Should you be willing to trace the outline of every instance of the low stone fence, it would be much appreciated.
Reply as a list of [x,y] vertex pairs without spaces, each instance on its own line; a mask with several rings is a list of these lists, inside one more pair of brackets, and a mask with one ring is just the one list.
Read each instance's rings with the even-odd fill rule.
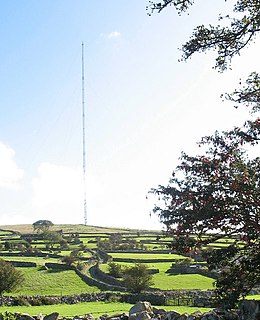
[[103,260],[103,262],[108,262],[113,260],[112,257],[113,256],[111,256],[106,252],[102,250],[98,249],[97,252],[98,255],[101,260]]
[[113,262],[121,262],[138,263],[148,263],[165,262],[177,262],[180,260],[178,259],[147,259],[139,259],[123,258],[113,258]]
[[37,265],[38,264],[33,262],[17,261],[7,261],[7,260],[5,261],[11,264],[15,267],[36,267]]
[[[102,282],[102,280],[98,277],[101,275],[102,271],[98,269],[97,265],[95,265],[91,267],[90,266],[89,273],[91,276],[91,281],[96,284],[93,285],[95,285],[102,290],[121,291],[126,291],[126,288],[123,287],[121,283],[120,284],[116,284],[116,280],[114,284],[110,284],[106,282],[107,278],[104,277]],[[85,277],[85,275],[81,275],[84,277]],[[87,277],[89,278],[88,275]],[[87,281],[89,280],[88,278]]]
[[213,290],[205,290],[207,291],[199,290],[176,290],[172,291],[147,292],[139,294],[126,294],[121,296],[121,301],[131,303],[133,304],[139,301],[147,301],[155,305],[180,305],[200,307],[215,307],[215,303],[214,301],[215,295]]
[[17,297],[7,296],[0,296],[0,306],[15,306],[20,305],[20,301],[24,304],[31,305],[43,305],[64,304],[75,304],[81,302],[91,302],[104,301],[108,301],[110,297],[113,294],[109,293],[85,293],[83,294],[78,295],[62,296],[21,296]]
[[25,305],[48,305],[64,303],[65,304],[73,304],[81,302],[109,301],[115,298],[119,302],[125,302],[133,304],[139,301],[147,301],[153,304],[162,306],[165,305],[180,305],[200,307],[215,307],[214,300],[214,292],[209,290],[205,291],[196,290],[190,291],[177,291],[161,292],[162,291],[154,292],[146,292],[139,294],[113,292],[87,293],[78,295],[64,296],[21,296],[17,297],[7,296],[0,296],[0,305],[10,306]]
[[47,259],[48,258],[62,258],[63,256],[56,254],[49,253],[35,252],[18,252],[20,253],[14,252],[6,252],[2,253],[1,251],[0,256],[21,257],[19,256],[30,257],[42,257]]
[[55,269],[70,270],[75,270],[77,269],[73,266],[67,265],[68,264],[52,263],[45,263],[45,266],[48,268]]
[[205,269],[205,266],[200,265],[202,264],[184,264],[178,263],[180,264],[173,264],[169,270],[167,270],[167,273],[174,274],[200,274],[204,276],[210,277],[214,279],[216,279],[218,275],[219,274],[215,271],[211,271],[207,269]]
[[109,254],[114,252],[115,253],[132,253],[149,254],[167,254],[171,252],[168,248],[168,250],[163,249],[161,250],[145,250],[129,249],[127,250],[111,250],[105,251]]
[[123,286],[122,282],[114,277],[110,276],[99,269],[99,265],[97,264],[91,267],[92,273],[93,274],[95,275],[95,278],[101,281],[114,286],[118,286],[123,287]]

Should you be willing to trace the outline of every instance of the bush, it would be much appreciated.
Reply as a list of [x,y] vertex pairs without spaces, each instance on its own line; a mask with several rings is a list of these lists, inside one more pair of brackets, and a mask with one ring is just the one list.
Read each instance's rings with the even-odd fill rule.
[[122,276],[123,272],[123,269],[121,265],[113,262],[110,262],[108,265],[109,270],[109,274],[114,277],[117,278],[123,277]]
[[149,270],[147,266],[143,264],[136,264],[132,267],[130,267],[125,269],[123,274],[123,278],[124,286],[131,292],[135,293],[139,293],[147,289],[154,284],[152,280],[152,276],[149,272]]
[[6,311],[6,312],[0,314],[0,319],[3,320],[15,320],[16,318],[15,314]]
[[22,284],[24,280],[24,276],[22,272],[19,271],[9,263],[8,263],[2,259],[0,259],[0,295],[1,295],[5,292],[10,292],[12,291]]

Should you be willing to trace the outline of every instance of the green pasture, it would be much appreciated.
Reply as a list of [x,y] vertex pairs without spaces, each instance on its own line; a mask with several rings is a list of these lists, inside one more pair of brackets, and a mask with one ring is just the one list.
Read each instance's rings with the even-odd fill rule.
[[88,285],[72,270],[58,270],[54,269],[42,270],[37,267],[33,267],[29,268],[16,268],[23,273],[25,277],[25,281],[21,288],[11,295],[20,296],[33,295],[68,295],[85,293],[90,292],[99,292],[99,289],[96,287],[92,287]]
[[[130,309],[133,305],[126,303],[104,302],[87,302],[85,303],[81,303],[70,305],[61,304],[55,305],[33,306],[14,306],[10,307],[4,306],[0,307],[0,313],[5,312],[19,312],[28,314],[32,315],[36,315],[40,313],[45,315],[49,314],[53,312],[58,312],[61,317],[72,317],[77,315],[82,316],[88,314],[93,314],[94,318],[105,314],[111,315],[121,313],[128,313]],[[171,311],[175,310],[180,313],[185,313],[185,312],[190,314],[196,311],[207,312],[213,308],[190,307],[180,306],[156,306],[159,308],[163,308],[164,310]]]
[[[164,262],[162,263],[147,263],[145,264],[148,268],[153,269],[159,269],[159,273],[154,274],[152,279],[154,283],[153,288],[157,288],[161,290],[181,290],[196,289],[205,290],[214,288],[214,279],[198,274],[182,274],[174,275],[165,272],[171,267],[172,263],[168,262]],[[103,272],[108,273],[110,267],[106,264],[101,264],[99,267]],[[122,266],[128,267],[133,265],[132,263],[117,262]]]
[[88,238],[89,239],[93,237],[94,238],[102,237],[103,238],[109,238],[109,234],[105,233],[87,233],[89,234],[80,233],[79,236],[79,238],[86,239]]
[[153,260],[160,259],[170,260],[175,259],[185,259],[186,257],[181,255],[175,254],[168,254],[142,253],[121,253],[113,252],[108,254],[114,258],[131,259],[137,259],[135,260],[142,259],[149,259]]
[[214,283],[214,279],[198,274],[179,274],[177,275],[161,273],[158,273],[153,275],[153,279],[154,283],[153,288],[158,288],[162,290],[185,290],[198,289],[203,290],[212,289],[214,288],[213,283]]
[[144,243],[144,247],[148,250],[150,251],[151,249],[151,251],[154,250],[159,250],[164,249],[162,250],[169,249],[166,245],[167,244],[159,243],[158,244],[152,243]]
[[9,231],[4,230],[0,230],[0,236],[12,235],[13,233]]
[[245,298],[248,300],[260,300],[260,294],[256,294],[258,295],[249,295]]
[[29,262],[33,262],[40,266],[41,266],[48,262],[55,263],[59,263],[61,262],[60,259],[56,258],[52,258],[36,257],[18,256],[1,256],[0,258],[1,258],[7,261],[16,261]]

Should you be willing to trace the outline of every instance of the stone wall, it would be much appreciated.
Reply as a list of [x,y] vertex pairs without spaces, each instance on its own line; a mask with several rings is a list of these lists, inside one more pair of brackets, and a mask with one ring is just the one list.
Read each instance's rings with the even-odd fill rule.
[[45,263],[45,266],[48,268],[56,269],[69,270],[75,270],[77,269],[73,266],[67,265],[68,264],[52,263]]
[[16,261],[7,261],[7,260],[5,261],[11,264],[15,267],[36,267],[37,265],[36,263],[32,262]]
[[19,256],[32,257],[42,257],[47,259],[48,257],[51,258],[62,258],[63,256],[56,254],[46,253],[38,252],[32,253],[34,252],[18,252],[20,253],[12,252],[7,252],[1,253],[0,251],[0,256],[21,257]]
[[215,297],[213,290],[205,290],[207,291],[199,290],[176,290],[172,291],[147,292],[139,294],[126,294],[122,296],[121,300],[122,302],[135,303],[139,301],[147,301],[155,305],[186,305],[198,307],[215,307],[214,297]]
[[97,264],[92,267],[91,266],[92,271],[95,275],[95,278],[101,281],[114,286],[118,286],[123,287],[123,286],[122,282],[114,277],[110,276],[99,269],[99,265]]
[[176,262],[180,260],[178,259],[138,259],[122,258],[113,258],[113,262],[121,262],[138,263],[147,263],[164,262]]
[[[126,287],[125,289],[122,285],[113,284],[106,283],[100,280],[97,274],[97,273],[100,275],[99,271],[102,272],[97,267],[97,265],[93,265],[95,266],[90,267],[89,272],[91,279],[96,286],[102,290],[120,291],[126,291]],[[84,277],[86,276],[84,275],[83,275]],[[104,281],[106,280],[104,279],[103,279]],[[87,277],[89,278],[88,275]]]
[[112,257],[106,252],[99,249],[98,248],[97,253],[98,255],[101,260],[106,263],[107,262],[112,261]]
[[178,263],[180,264],[173,264],[171,268],[168,271],[167,269],[167,273],[176,274],[200,274],[204,276],[210,277],[214,279],[216,279],[218,275],[219,274],[215,271],[211,271],[203,268],[205,267],[200,264],[184,264]]

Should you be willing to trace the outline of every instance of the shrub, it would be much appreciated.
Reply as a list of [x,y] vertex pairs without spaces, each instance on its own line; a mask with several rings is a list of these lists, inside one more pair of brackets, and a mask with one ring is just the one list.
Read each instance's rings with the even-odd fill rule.
[[149,271],[148,267],[144,264],[136,264],[132,267],[129,267],[124,270],[123,277],[124,286],[131,292],[135,293],[139,293],[147,289],[154,284],[152,280],[152,276],[149,272]]
[[15,314],[6,311],[6,312],[0,314],[0,319],[3,320],[14,320],[16,319]]
[[114,277],[117,278],[123,277],[122,276],[123,272],[123,269],[121,265],[113,262],[110,262],[108,265],[109,270],[109,274]]
[[2,259],[0,259],[0,295],[1,295],[5,292],[10,292],[12,291],[23,283],[24,279],[23,272],[19,271],[9,263],[8,263]]

